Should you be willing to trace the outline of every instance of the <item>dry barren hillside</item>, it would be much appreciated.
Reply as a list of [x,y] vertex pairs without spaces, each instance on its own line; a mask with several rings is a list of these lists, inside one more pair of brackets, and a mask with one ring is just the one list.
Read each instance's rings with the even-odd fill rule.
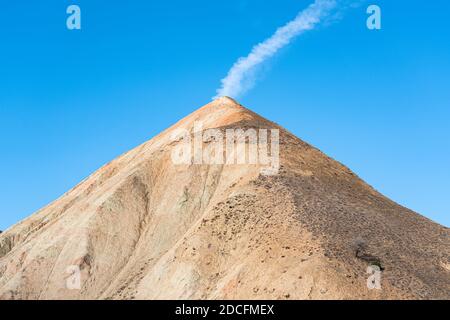
[[[449,230],[391,201],[373,189],[345,167],[273,123],[264,119],[225,96],[208,104],[149,141],[104,166],[62,197],[0,235],[0,299],[398,299],[450,299],[450,245]],[[171,136],[178,129],[194,130],[194,121],[201,121],[204,129],[219,128],[223,131],[233,128],[280,129],[280,169],[277,175],[263,175],[259,164],[174,164],[171,154],[180,142]],[[381,267],[381,289],[369,290],[367,286],[367,268],[370,264]],[[74,267],[80,270],[80,289],[66,286]]]

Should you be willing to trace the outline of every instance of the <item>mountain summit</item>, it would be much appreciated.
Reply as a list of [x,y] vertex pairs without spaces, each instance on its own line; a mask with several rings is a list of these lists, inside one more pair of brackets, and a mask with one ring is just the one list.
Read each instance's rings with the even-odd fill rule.
[[[242,106],[231,98],[222,97],[204,106],[152,139],[107,164],[57,200],[11,228],[0,234],[0,299],[450,299],[450,235],[449,230],[391,201],[366,184],[347,168],[285,130]],[[231,156],[239,155],[237,149],[216,152],[221,138],[228,142],[241,141],[248,150],[259,150],[254,162],[250,151],[242,163],[230,161]],[[261,150],[271,153],[275,171],[265,174],[268,164],[260,162],[264,155]],[[187,162],[173,161],[178,149],[189,155]],[[213,150],[213,161],[205,162],[206,156],[199,156],[198,150]],[[193,136],[193,147],[182,148],[189,134]],[[205,132],[199,143],[194,136],[201,130]],[[266,149],[261,147],[266,135],[270,138]],[[249,139],[258,136],[257,149]],[[228,139],[229,132],[238,134]]]

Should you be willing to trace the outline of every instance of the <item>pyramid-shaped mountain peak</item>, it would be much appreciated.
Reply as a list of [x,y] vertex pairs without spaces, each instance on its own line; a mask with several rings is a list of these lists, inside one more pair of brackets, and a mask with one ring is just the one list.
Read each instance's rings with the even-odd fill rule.
[[[408,299],[449,299],[450,234],[448,229],[390,200],[372,188],[344,166],[276,125],[242,106],[231,98],[221,97],[192,113],[154,138],[108,163],[61,197],[23,221],[0,234],[0,299]],[[212,150],[216,160],[223,160],[222,153],[211,139],[192,140],[193,146],[183,150],[188,153],[194,150],[188,162],[177,161],[187,139],[173,139],[176,132],[191,134],[197,121],[205,128],[237,128],[251,136],[251,128],[264,133],[271,139],[268,148],[259,135],[255,145],[249,140],[241,140],[241,150],[233,145],[223,153],[235,156],[246,151],[243,161],[205,161],[195,150]],[[278,166],[277,171],[270,174],[262,170],[272,159]]]

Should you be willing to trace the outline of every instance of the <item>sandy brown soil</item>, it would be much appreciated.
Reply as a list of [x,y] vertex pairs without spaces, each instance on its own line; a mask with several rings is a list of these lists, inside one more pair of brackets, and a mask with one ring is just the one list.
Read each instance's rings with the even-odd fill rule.
[[[62,197],[0,235],[0,299],[450,299],[450,230],[390,201],[361,180],[347,168],[286,131],[227,98],[221,98],[198,110],[156,137],[104,166]],[[178,128],[191,129],[195,120],[202,120],[205,128],[280,128],[281,171],[277,176],[263,176],[258,165],[174,165],[171,159],[171,149],[178,143],[171,138],[171,133]],[[371,263],[383,267],[381,290],[368,290],[366,269]],[[81,290],[66,289],[67,268],[74,265],[81,269]]]

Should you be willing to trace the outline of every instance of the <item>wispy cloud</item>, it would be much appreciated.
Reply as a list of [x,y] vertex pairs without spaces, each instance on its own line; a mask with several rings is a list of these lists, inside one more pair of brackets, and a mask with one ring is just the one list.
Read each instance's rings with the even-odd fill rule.
[[253,73],[256,67],[276,54],[282,48],[291,42],[291,40],[305,32],[314,28],[337,8],[337,0],[314,0],[316,1],[299,13],[296,18],[285,25],[277,29],[275,33],[270,37],[262,42],[254,46],[248,56],[239,58],[229,71],[226,77],[221,80],[222,85],[217,91],[215,98],[222,96],[228,96],[237,98],[253,87],[254,83]]

